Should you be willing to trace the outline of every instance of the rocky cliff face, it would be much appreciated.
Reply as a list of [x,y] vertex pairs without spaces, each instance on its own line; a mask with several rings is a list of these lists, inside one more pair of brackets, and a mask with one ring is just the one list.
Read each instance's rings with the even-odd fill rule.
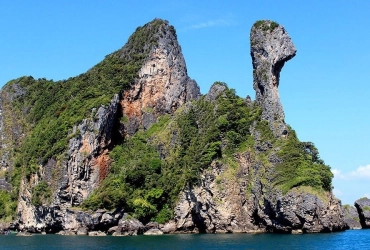
[[125,124],[126,133],[130,135],[134,134],[140,127],[147,129],[156,119],[160,115],[173,113],[176,109],[189,100],[196,99],[200,96],[200,92],[196,82],[188,77],[185,61],[181,52],[181,48],[177,41],[175,32],[168,26],[168,25],[162,27],[156,35],[158,38],[158,45],[151,50],[148,57],[139,72],[139,78],[133,87],[129,90],[124,92],[121,104],[123,116],[129,119]]
[[25,135],[27,129],[23,118],[24,114],[18,112],[13,108],[12,103],[13,99],[22,96],[25,92],[20,86],[16,84],[12,84],[3,88],[0,93],[0,161],[0,189],[9,190],[11,189],[11,185],[5,175],[6,172],[11,172],[14,166],[14,149],[18,147]]
[[[156,120],[158,116],[172,113],[185,102],[196,99],[200,96],[199,88],[195,81],[188,78],[186,66],[174,29],[165,21],[155,20],[145,27],[151,30],[160,22],[157,32],[152,35],[153,42],[150,49],[146,48],[149,53],[131,86],[120,93],[115,94],[109,106],[103,106],[92,110],[90,117],[83,120],[79,125],[74,127],[71,135],[78,134],[70,139],[66,156],[61,159],[50,159],[45,166],[40,166],[38,173],[32,176],[30,182],[22,179],[18,209],[20,229],[40,232],[46,230],[52,231],[56,229],[72,230],[68,221],[79,221],[78,213],[71,212],[68,208],[78,206],[83,202],[108,174],[111,161],[108,154],[109,150],[126,136],[134,134],[139,128],[148,129]],[[46,206],[36,207],[31,203],[32,189],[40,180],[39,176],[43,179],[47,179],[49,183],[54,182],[60,183],[57,187],[50,205]],[[122,57],[130,57],[129,47],[125,46],[119,51]],[[82,226],[76,222],[73,227],[75,231]],[[55,169],[59,170],[52,178],[51,173]]]
[[344,211],[344,215],[345,219],[344,221],[347,229],[353,229],[370,228],[370,200],[366,197],[365,197],[355,201],[354,206],[346,205],[342,206],[342,210]]
[[180,198],[175,210],[175,216],[176,230],[191,233],[198,232],[217,233],[240,232],[250,232],[263,231],[263,228],[259,227],[260,222],[256,215],[256,205],[251,194],[245,191],[248,189],[251,162],[250,155],[247,153],[234,156],[238,159],[238,169],[231,175],[229,167],[219,162],[213,162],[211,168],[204,171],[201,176],[201,185],[190,188],[181,193]]
[[345,223],[347,228],[350,229],[361,229],[362,227],[360,223],[359,216],[357,209],[355,207],[347,205],[343,205],[342,208],[344,215],[344,223]]
[[358,212],[360,224],[361,224],[362,228],[370,228],[370,199],[366,198],[361,198],[363,199],[360,199],[355,202],[355,206]]
[[301,188],[292,189],[285,195],[272,184],[274,166],[268,167],[250,152],[233,155],[238,167],[218,162],[213,162],[210,168],[202,172],[200,185],[187,189],[181,193],[180,198],[175,210],[175,219],[176,231],[190,233],[200,232],[215,233],[230,233],[243,232],[247,233],[260,232],[305,233],[330,232],[344,230],[343,214],[340,201],[330,193],[326,193],[321,197]]
[[[36,175],[32,176],[30,182],[24,179],[21,181],[18,208],[19,221],[21,229],[31,229],[40,232],[46,228],[52,230],[53,223],[59,227],[63,224],[63,217],[67,208],[80,205],[85,198],[98,186],[100,182],[108,174],[110,161],[107,154],[108,148],[112,142],[112,137],[116,120],[118,103],[119,103],[118,95],[115,95],[108,107],[100,107],[97,111],[93,110],[91,119],[84,119],[82,123],[73,129],[74,135],[77,131],[78,136],[70,139],[67,156],[63,161],[58,161],[51,158],[46,165],[42,166]],[[31,202],[32,192],[32,188],[41,180],[40,177],[51,183],[56,181],[58,185],[57,189],[50,206],[35,207]],[[52,171],[59,168],[60,173],[56,175],[52,176]],[[49,221],[45,221],[47,211],[49,211]],[[58,220],[50,219],[56,216],[60,218]],[[52,213],[54,216],[50,217]]]
[[[212,233],[243,232],[273,232],[296,233],[330,232],[344,229],[343,214],[340,202],[328,191],[319,192],[300,183],[285,193],[275,182],[278,165],[283,161],[277,154],[289,135],[284,120],[284,113],[278,96],[279,75],[284,63],[295,55],[295,48],[283,27],[271,21],[259,21],[253,27],[251,33],[251,53],[253,61],[256,102],[231,95],[225,83],[214,84],[208,94],[198,102],[190,103],[179,112],[175,111],[184,104],[199,97],[199,86],[188,77],[185,62],[173,28],[166,21],[155,20],[142,28],[134,46],[129,43],[113,54],[128,63],[132,63],[131,59],[145,56],[140,63],[137,74],[129,85],[112,94],[110,103],[96,107],[78,124],[70,128],[68,146],[65,152],[37,165],[37,170],[22,178],[19,189],[18,218],[14,226],[21,230],[38,233],[42,232],[89,235],[122,235],[207,232]],[[199,179],[189,175],[197,173],[198,167],[189,172],[178,170],[172,173],[170,168],[180,164],[172,161],[180,154],[186,155],[189,151],[196,154],[200,151],[199,160],[208,164],[201,169],[199,181],[186,184],[181,189],[174,211],[174,218],[165,225],[151,222],[146,225],[127,215],[123,209],[82,211],[78,208],[100,185],[109,174],[111,163],[109,153],[114,147],[133,136],[139,130],[147,130],[161,116],[167,114],[174,116],[162,130],[162,135],[154,134],[144,142],[158,152],[160,159],[155,158],[156,178],[163,174],[170,178]],[[3,169],[8,169],[13,165],[9,143],[18,144],[27,133],[27,127],[18,118],[14,124],[7,120],[12,109],[5,108],[14,95],[21,95],[25,92],[13,84],[9,84],[14,90],[2,93],[0,105],[0,125]],[[39,183],[46,183],[52,191],[51,200],[43,199],[41,205],[36,205],[32,198]],[[155,210],[164,208],[150,204],[149,199],[155,200],[156,195],[165,190],[151,189],[151,196],[144,195],[144,188],[136,199],[145,208]],[[197,120],[198,115],[184,116],[183,124],[177,123],[181,114],[191,111],[204,112],[203,123]],[[237,112],[223,112],[220,118],[216,115],[218,110],[232,103],[239,105]],[[17,135],[11,138],[4,131],[9,128]],[[208,142],[203,144],[191,144],[194,138]],[[120,75],[127,71],[114,71],[113,77]],[[0,184],[6,188],[7,182],[0,177]],[[181,151],[182,144],[188,145],[185,153]],[[241,118],[239,111],[251,116]],[[233,99],[218,102],[220,97]],[[190,167],[193,159],[186,159]],[[209,138],[202,137],[205,130]],[[142,166],[150,167],[149,161]],[[137,55],[133,51],[145,52]],[[263,127],[267,120],[267,129]],[[196,147],[201,145],[207,149]],[[193,133],[199,133],[196,138]],[[125,181],[123,176],[119,181]],[[131,180],[136,185],[141,184]]]
[[263,109],[262,113],[262,117],[269,122],[271,128],[276,136],[280,136],[286,134],[286,127],[284,121],[284,112],[280,101],[278,89],[279,85],[280,72],[287,61],[294,57],[296,53],[296,49],[284,27],[272,21],[258,21],[252,27],[250,36],[251,50],[251,54],[253,62],[253,86],[256,92],[256,101],[259,102]]
[[[253,124],[250,129],[254,139],[254,148],[248,152],[234,155],[237,167],[225,163],[213,162],[210,168],[203,171],[199,185],[188,189],[181,193],[180,198],[175,210],[175,218],[176,230],[183,232],[270,232],[303,233],[326,232],[341,230],[345,228],[343,213],[340,201],[334,197],[331,192],[324,192],[320,195],[307,188],[302,187],[294,188],[285,194],[274,184],[277,165],[282,161],[277,154],[280,148],[274,146],[271,140],[266,140]],[[253,62],[254,88],[256,92],[256,100],[262,109],[261,119],[268,121],[269,126],[275,137],[279,138],[287,134],[287,128],[284,121],[284,112],[278,95],[279,78],[280,72],[285,62],[295,56],[296,50],[289,36],[283,27],[271,21],[257,21],[251,29],[251,54]],[[225,91],[224,85],[213,85],[205,99],[212,102]],[[253,105],[247,97],[247,105]]]

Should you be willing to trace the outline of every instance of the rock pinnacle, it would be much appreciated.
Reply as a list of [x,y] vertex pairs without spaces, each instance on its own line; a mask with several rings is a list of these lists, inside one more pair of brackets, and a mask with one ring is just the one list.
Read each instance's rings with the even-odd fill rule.
[[253,86],[256,92],[256,100],[262,107],[262,119],[267,120],[270,127],[276,136],[280,136],[287,133],[284,118],[284,112],[280,100],[278,91],[280,72],[286,61],[287,61],[294,57],[296,53],[296,49],[284,27],[272,21],[266,20],[258,21],[252,26],[250,37],[252,62],[253,64]]

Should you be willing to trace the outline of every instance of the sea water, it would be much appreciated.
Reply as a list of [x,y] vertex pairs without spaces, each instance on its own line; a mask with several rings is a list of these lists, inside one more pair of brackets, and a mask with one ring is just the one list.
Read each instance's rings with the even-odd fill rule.
[[370,249],[370,230],[349,230],[344,232],[315,234],[292,235],[278,234],[203,234],[183,235],[139,236],[116,237],[110,236],[97,237],[81,236],[41,235],[36,235],[28,237],[19,237],[14,235],[0,236],[0,249],[24,249],[31,250],[35,249],[39,250],[50,249],[70,249],[74,250],[87,249],[91,250],[96,249],[190,249],[194,250],[201,249],[269,249],[277,250],[284,249],[343,249],[347,250],[354,249]]

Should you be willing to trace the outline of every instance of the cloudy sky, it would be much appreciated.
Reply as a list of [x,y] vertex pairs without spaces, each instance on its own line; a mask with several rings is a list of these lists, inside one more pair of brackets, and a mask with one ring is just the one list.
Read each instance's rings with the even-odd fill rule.
[[369,75],[370,41],[370,1],[350,0],[324,1],[319,0],[303,1],[257,1],[253,0],[215,1],[197,0],[181,1],[177,0],[135,1],[98,1],[90,0],[70,1],[44,0],[26,1],[14,0],[10,1],[0,0],[0,86],[12,79],[25,75],[31,75],[37,78],[45,77],[50,79],[61,80],[84,72],[104,58],[104,56],[122,47],[135,29],[157,17],[166,19],[175,26],[188,68],[189,75],[197,81],[201,88],[201,93],[206,93],[213,81],[224,81],[242,97],[249,95],[254,98],[255,94],[252,87],[252,68],[249,47],[249,34],[251,26],[256,20],[265,19],[275,20],[286,28],[298,50],[296,57],[287,63],[282,70],[279,90],[286,116],[286,122],[294,128],[302,141],[312,141],[317,146],[324,161],[331,166],[335,176],[334,180],[335,194],[345,203],[353,204],[355,200],[364,196],[370,196],[370,139],[370,123],[369,110],[370,104]]

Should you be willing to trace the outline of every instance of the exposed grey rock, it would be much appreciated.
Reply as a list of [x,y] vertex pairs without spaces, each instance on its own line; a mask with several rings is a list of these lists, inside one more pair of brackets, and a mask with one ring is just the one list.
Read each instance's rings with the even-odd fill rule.
[[156,118],[154,114],[150,113],[145,113],[144,111],[142,121],[143,127],[144,129],[148,129],[152,124],[156,122]]
[[11,223],[8,223],[0,222],[0,230],[3,230],[8,228],[10,224]]
[[61,230],[63,231],[59,231],[59,232],[55,234],[66,236],[72,236],[76,235],[76,233],[72,231],[66,230],[68,231]]
[[2,173],[0,176],[0,190],[5,190],[10,191],[12,187],[7,177],[2,175],[7,171],[10,175],[14,168],[14,148],[18,147],[25,135],[26,126],[25,119],[25,114],[17,112],[14,112],[12,100],[25,94],[26,90],[22,88],[15,79],[11,84],[9,83],[2,88],[0,92],[0,173]]
[[[196,81],[192,79],[187,79],[186,86],[186,101],[195,100],[199,98],[201,94],[200,93],[200,89]],[[184,61],[185,63],[185,60]]]
[[294,57],[296,53],[296,49],[284,27],[279,25],[271,21],[265,20],[256,22],[253,26],[250,34],[251,52],[253,67],[253,86],[256,92],[256,100],[262,107],[262,118],[268,121],[272,130],[276,136],[280,136],[286,133],[286,126],[284,120],[284,112],[280,100],[278,91],[280,72],[286,61],[287,61]]
[[322,200],[316,195],[299,191],[291,190],[285,195],[277,200],[276,204],[267,203],[264,205],[268,207],[270,219],[267,223],[272,225],[274,231],[288,231],[300,229],[305,233],[328,232],[344,230],[345,226],[343,222],[343,215],[341,209],[340,201],[333,197],[331,194],[327,197],[326,196],[327,201]]
[[250,96],[248,94],[244,101],[249,107],[252,107],[253,103],[253,101],[252,101]]
[[[140,118],[138,117],[130,117],[128,123],[127,121],[124,125],[125,131],[128,135],[132,135],[136,133],[140,126],[141,122]],[[148,128],[151,124],[149,120],[144,120],[146,121],[145,126]]]
[[295,229],[297,230],[292,230],[292,232],[290,233],[295,234],[301,234],[304,232],[300,229]]
[[228,88],[223,84],[217,82],[213,84],[205,97],[206,100],[214,102],[212,101],[214,101]]
[[55,233],[63,229],[61,225],[64,220],[63,215],[60,211],[60,207],[44,207],[42,206],[37,208],[31,209],[23,212],[16,222],[16,229],[21,231],[25,231],[39,233],[43,231]]
[[162,232],[166,234],[174,233],[176,230],[176,225],[175,221],[171,220],[172,221],[167,222],[161,229]]
[[355,204],[354,204],[358,212],[361,226],[363,227],[361,228],[370,228],[370,199],[366,197],[360,199],[355,201]]
[[76,235],[88,235],[88,229],[85,227],[82,227],[78,228],[78,229],[76,233]]
[[110,228],[109,228],[107,232],[107,234],[112,235],[112,234],[117,232],[118,226],[114,226]]
[[[127,135],[133,135],[141,126],[145,129],[149,128],[151,124],[155,122],[158,116],[166,114],[171,114],[186,102],[200,97],[200,91],[197,83],[188,76],[186,65],[181,48],[177,40],[177,37],[172,26],[171,27],[166,20],[160,27],[160,32],[154,36],[158,39],[158,43],[150,49],[149,55],[139,72],[139,77],[129,90],[123,93],[122,102],[122,107],[123,115],[129,120],[124,124]],[[126,53],[125,47],[122,52]]]
[[16,236],[32,236],[34,235],[30,233],[25,231],[26,232],[21,231],[23,232],[18,232]]
[[145,235],[163,235],[163,232],[161,230],[153,228],[154,229],[150,229],[143,234]]
[[[40,206],[34,211],[28,211],[27,217],[25,213],[24,216],[19,218],[17,227],[19,230],[23,230],[34,233],[40,233],[44,231],[49,233],[62,232],[62,231],[69,232],[73,232],[74,234],[85,235],[90,231],[106,231],[113,226],[117,225],[119,220],[123,215],[123,210],[118,209],[114,211],[99,210],[93,213],[77,210],[73,210],[67,209],[64,211],[57,206],[55,207],[46,207]],[[21,220],[23,219],[28,219],[25,221]]]
[[7,235],[9,232],[10,229],[11,231],[10,227],[10,223],[4,223],[0,222],[0,235],[5,235],[3,234]]
[[114,224],[115,218],[111,215],[113,214],[108,213],[104,213],[101,218],[100,223],[105,226]]
[[10,95],[9,97],[11,101],[16,98],[21,96],[27,93],[27,91],[18,84],[20,83],[15,83],[8,86],[10,87],[9,91],[8,91]]
[[344,216],[344,223],[346,224],[346,228],[349,229],[361,229],[361,223],[360,225],[359,215],[357,210],[355,207],[347,205],[343,205],[342,208]]
[[[330,193],[325,193],[326,198],[320,198],[316,195],[305,192],[298,189],[289,191],[286,195],[282,195],[281,191],[273,188],[271,182],[261,182],[261,177],[257,173],[262,166],[252,162],[249,153],[234,155],[239,167],[233,171],[233,175],[230,175],[230,167],[222,164],[213,163],[212,168],[204,170],[201,175],[201,184],[183,192],[175,209],[175,216],[176,232],[189,233],[205,232],[210,233],[243,232],[253,233],[258,232],[305,233],[328,232],[345,230],[340,202]],[[252,185],[251,193],[245,191]],[[249,178],[254,171],[254,178]],[[168,232],[163,227],[162,232]],[[268,179],[269,173],[264,178]]]
[[88,236],[106,236],[106,233],[99,231],[92,231],[88,233]]
[[138,235],[143,233],[145,229],[144,225],[138,220],[127,215],[124,215],[124,216],[119,222],[115,233],[111,234],[114,236],[127,236]]
[[97,186],[102,176],[101,170],[100,157],[106,147],[110,145],[112,138],[113,127],[115,123],[117,114],[117,110],[119,102],[119,98],[116,94],[107,107],[101,106],[96,112],[91,119],[84,119],[83,121],[78,127],[79,136],[71,139],[69,143],[68,152],[69,158],[65,170],[66,180],[60,188],[55,198],[54,203],[64,207],[77,206],[81,204]]
[[147,231],[151,229],[157,229],[159,228],[159,224],[156,222],[150,222],[145,225],[145,230]]
[[[262,228],[256,223],[254,223],[254,214],[255,206],[252,197],[248,197],[245,191],[248,186],[248,174],[250,166],[249,154],[235,155],[239,166],[235,173],[231,177],[228,173],[228,166],[219,163],[213,162],[210,168],[204,171],[201,175],[201,184],[188,189],[181,193],[179,201],[175,209],[175,217],[176,231],[184,233],[194,233],[203,232],[212,233],[245,232],[257,231]],[[161,230],[167,234],[166,227]]]
[[0,178],[0,191],[1,189],[5,190],[10,191],[12,186],[4,179],[6,178]]
[[[115,95],[110,104],[105,107],[102,106],[92,114],[92,118],[83,120],[81,124],[74,130],[78,132],[78,136],[69,140],[68,159],[59,169],[62,174],[59,188],[54,196],[52,203],[49,207],[43,207],[35,208],[30,201],[31,197],[30,186],[24,181],[21,182],[20,194],[21,194],[18,205],[20,228],[34,228],[38,232],[44,228],[51,228],[50,230],[65,228],[76,230],[80,224],[92,229],[97,225],[104,227],[110,227],[113,222],[117,223],[119,219],[115,220],[106,215],[103,222],[94,220],[99,214],[92,216],[82,212],[75,212],[67,209],[70,207],[80,205],[98,185],[100,180],[104,178],[107,172],[104,172],[109,163],[106,148],[110,146],[112,139],[113,127],[117,118],[117,110],[119,102],[118,95]],[[47,176],[53,172],[46,170],[58,169],[56,160],[50,159],[44,167],[46,173],[43,177],[47,180],[52,176]]]
[[97,210],[99,211],[97,211],[91,215],[91,220],[94,225],[98,224],[100,221],[102,217],[102,215],[101,211]]

